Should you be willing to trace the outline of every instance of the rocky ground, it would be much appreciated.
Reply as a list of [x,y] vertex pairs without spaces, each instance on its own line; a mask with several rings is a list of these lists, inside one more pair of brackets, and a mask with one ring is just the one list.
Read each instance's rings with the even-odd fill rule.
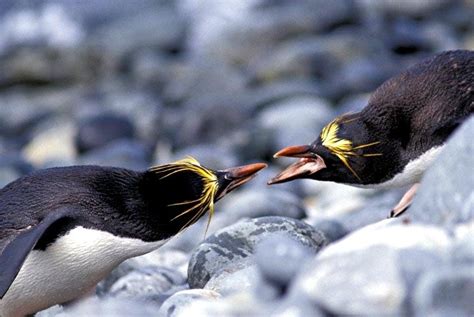
[[228,0],[147,0],[35,1],[33,5],[25,1],[3,0],[0,4],[0,187],[35,169],[72,164],[98,164],[140,169],[192,155],[208,167],[221,168],[265,160],[270,166],[257,178],[216,205],[216,214],[205,238],[205,220],[188,229],[156,252],[126,261],[98,286],[96,297],[72,307],[54,307],[37,315],[42,317],[89,316],[327,316],[349,315],[474,316],[474,236],[473,117],[452,136],[446,149],[425,176],[414,203],[406,216],[398,219],[384,219],[404,190],[382,191],[357,189],[337,184],[303,181],[268,187],[265,182],[289,162],[283,159],[273,162],[272,153],[284,146],[312,141],[323,126],[336,115],[364,107],[370,92],[387,78],[424,57],[445,50],[459,48],[474,49],[474,2],[470,0],[353,1],[337,0]]

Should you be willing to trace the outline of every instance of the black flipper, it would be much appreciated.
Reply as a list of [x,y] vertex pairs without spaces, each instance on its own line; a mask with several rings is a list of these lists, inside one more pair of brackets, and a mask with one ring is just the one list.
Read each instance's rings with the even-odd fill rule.
[[29,253],[34,247],[45,231],[58,220],[67,217],[73,217],[73,209],[71,208],[65,207],[58,210],[51,212],[39,223],[35,226],[19,234],[8,244],[6,246],[0,256],[0,299],[2,299],[10,287],[20,270]]

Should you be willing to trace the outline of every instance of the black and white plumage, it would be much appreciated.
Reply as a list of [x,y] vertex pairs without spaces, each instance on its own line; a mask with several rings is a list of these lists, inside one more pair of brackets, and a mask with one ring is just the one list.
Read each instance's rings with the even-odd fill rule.
[[[294,146],[280,150],[275,156],[299,157],[301,159],[268,182],[274,184],[301,178],[307,178],[324,181],[332,181],[361,187],[388,188],[415,184],[419,182],[423,173],[440,152],[449,135],[467,118],[474,112],[474,51],[458,50],[444,52],[417,64],[382,84],[372,95],[366,107],[359,112],[338,117],[326,126],[314,142],[308,145]],[[414,193],[413,189],[406,198],[407,201],[396,208],[395,212],[402,212],[407,206]]]
[[87,293],[116,266],[126,259],[155,250],[180,231],[197,221],[209,209],[212,215],[214,202],[221,198],[227,193],[251,179],[265,164],[258,163],[229,169],[216,171],[205,168],[192,158],[151,168],[143,173],[120,168],[91,166],[77,166],[45,169],[19,179],[0,189],[0,316],[5,317],[28,315],[53,305],[68,302]]

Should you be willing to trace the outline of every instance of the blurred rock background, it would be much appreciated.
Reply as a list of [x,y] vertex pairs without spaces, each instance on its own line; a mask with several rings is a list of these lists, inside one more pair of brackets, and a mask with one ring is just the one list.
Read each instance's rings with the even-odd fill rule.
[[[473,179],[462,173],[471,169],[473,121],[453,141],[453,151],[434,167],[411,212],[413,216],[404,220],[388,220],[366,227],[385,218],[404,190],[384,191],[364,190],[328,183],[301,181],[266,188],[265,182],[289,161],[272,161],[272,153],[284,146],[312,141],[326,123],[339,114],[363,108],[372,90],[386,79],[423,58],[448,49],[474,49],[474,1],[470,0],[128,0],[1,0],[0,5],[0,187],[35,169],[76,164],[95,164],[140,169],[193,155],[205,165],[216,169],[263,160],[271,165],[251,183],[220,202],[204,243],[205,219],[154,253],[125,262],[98,287],[97,298],[70,309],[52,308],[40,316],[106,315],[227,316],[318,316],[346,314],[466,316],[473,315],[474,274]],[[208,262],[209,250],[221,250],[226,256],[215,253]]]

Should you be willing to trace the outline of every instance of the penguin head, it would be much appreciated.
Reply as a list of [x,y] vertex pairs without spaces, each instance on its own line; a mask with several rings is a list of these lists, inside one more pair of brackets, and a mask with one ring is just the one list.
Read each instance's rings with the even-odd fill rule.
[[151,178],[152,182],[148,181],[147,188],[156,197],[149,200],[153,202],[153,209],[160,209],[160,222],[165,223],[168,227],[177,229],[178,232],[188,227],[197,221],[209,210],[208,226],[214,213],[214,203],[225,196],[228,193],[249,181],[255,176],[258,171],[266,167],[266,164],[261,163],[257,163],[221,170],[214,170],[203,166],[195,159],[191,157],[171,163],[150,168],[147,172],[149,181]]
[[364,184],[364,180],[361,176],[369,163],[367,159],[383,156],[376,148],[381,143],[367,133],[367,128],[359,118],[357,114],[349,114],[338,117],[329,123],[324,127],[315,141],[306,145],[289,146],[277,152],[273,157],[287,157],[300,158],[297,162],[291,165],[268,182],[269,185],[305,178],[323,181],[330,181],[349,184]]

